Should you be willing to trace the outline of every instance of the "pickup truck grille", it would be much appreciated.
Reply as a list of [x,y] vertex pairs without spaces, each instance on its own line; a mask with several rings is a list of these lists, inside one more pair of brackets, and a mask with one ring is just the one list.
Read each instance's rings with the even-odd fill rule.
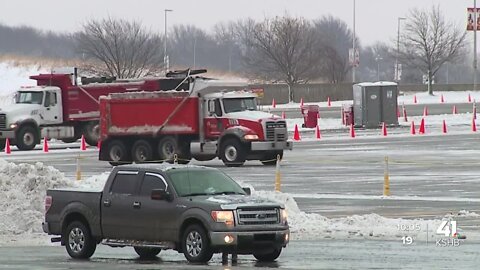
[[0,129],[6,129],[6,115],[4,114],[0,114]]
[[284,121],[279,121],[275,122],[269,121],[267,122],[266,123],[266,140],[269,141],[285,141],[287,138],[287,133],[286,122]]
[[237,210],[238,224],[241,225],[256,225],[277,224],[280,222],[279,212],[279,208],[245,208]]

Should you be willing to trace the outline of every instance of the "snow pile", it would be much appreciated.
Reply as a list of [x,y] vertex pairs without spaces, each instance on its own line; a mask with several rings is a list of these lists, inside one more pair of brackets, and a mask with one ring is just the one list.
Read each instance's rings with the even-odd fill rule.
[[4,160],[0,160],[0,192],[2,196],[0,199],[0,207],[2,210],[0,213],[0,235],[42,232],[41,223],[44,217],[44,199],[47,189],[69,186],[69,183],[62,173],[52,167],[43,165],[42,163],[38,162],[33,165],[27,164],[16,164],[7,162]]

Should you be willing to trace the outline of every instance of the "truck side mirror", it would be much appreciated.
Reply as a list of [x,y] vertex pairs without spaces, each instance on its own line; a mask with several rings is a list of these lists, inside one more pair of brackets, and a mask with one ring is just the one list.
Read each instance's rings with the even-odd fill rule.
[[172,196],[171,195],[168,191],[161,189],[153,189],[151,193],[151,199],[154,200],[163,200],[170,201],[172,200]]
[[247,187],[243,187],[245,188],[242,188],[245,192],[247,195],[251,195],[251,189]]
[[215,113],[215,102],[213,100],[209,100],[208,103],[208,111],[210,115],[216,114]]

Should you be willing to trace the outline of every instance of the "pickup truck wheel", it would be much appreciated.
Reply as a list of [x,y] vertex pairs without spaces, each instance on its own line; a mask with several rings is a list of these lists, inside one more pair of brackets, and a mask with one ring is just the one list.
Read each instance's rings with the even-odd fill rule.
[[137,163],[142,163],[147,161],[151,161],[153,158],[153,152],[151,144],[148,141],[144,140],[139,140],[134,143],[134,144],[132,148],[132,157],[134,162]]
[[156,257],[161,251],[161,249],[159,248],[140,247],[134,247],[135,252],[138,254],[141,259],[152,259]]
[[111,141],[108,145],[108,157],[111,162],[109,163],[120,164],[128,160],[128,153],[125,145],[122,141],[118,140],[113,140],[115,141]]
[[82,134],[83,132],[85,139],[86,143],[91,146],[96,146],[100,138],[100,126],[99,122],[92,121],[84,125]]
[[68,253],[72,258],[77,259],[87,259],[91,257],[94,253],[96,248],[96,243],[91,235],[90,231],[82,222],[78,221],[74,221],[68,225],[65,231],[64,238],[65,236],[66,249]]
[[244,163],[246,159],[246,155],[245,150],[241,143],[236,139],[230,138],[223,142],[220,151],[220,156],[222,160],[225,165],[231,167],[235,167],[242,166]]
[[195,224],[189,226],[184,232],[182,239],[182,249],[185,257],[189,262],[196,263],[204,263],[209,262],[213,255],[213,251],[210,246],[210,242],[205,231],[201,225]]
[[272,262],[276,260],[280,255],[282,250],[282,248],[277,248],[272,251],[267,253],[261,252],[254,252],[253,255],[258,261],[265,262]]
[[263,165],[270,166],[276,165],[277,159],[277,155],[280,155],[280,160],[282,160],[283,156],[283,151],[273,151],[275,152],[270,152],[266,154],[261,162]]
[[16,140],[16,144],[19,149],[22,150],[30,150],[34,149],[38,142],[39,142],[38,133],[36,129],[34,127],[30,126],[26,126],[22,128],[21,128],[17,134]]

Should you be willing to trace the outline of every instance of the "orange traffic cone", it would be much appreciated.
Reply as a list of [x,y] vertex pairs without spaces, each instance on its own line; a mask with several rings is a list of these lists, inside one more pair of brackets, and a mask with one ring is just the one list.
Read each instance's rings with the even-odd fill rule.
[[294,138],[292,138],[296,141],[300,141],[301,139],[297,124],[295,124],[294,133]]
[[330,107],[331,107],[331,102],[330,97],[327,97],[327,106]]
[[440,98],[440,102],[443,103],[445,102],[443,94],[442,94]]
[[453,105],[452,113],[455,114],[457,114],[457,109],[455,105]]
[[100,139],[97,143],[97,148],[99,151],[101,147],[101,143],[102,143]]
[[422,118],[419,129],[419,134],[425,134],[425,123],[424,118]]
[[424,108],[423,116],[425,116],[423,117],[428,116],[428,109],[426,105]]
[[274,97],[272,100],[272,108],[276,108],[276,103]]
[[351,138],[355,138],[355,131],[354,126],[352,123],[350,126],[350,136]]
[[321,135],[319,127],[319,126],[317,123],[316,130],[316,139],[321,139]]
[[411,135],[415,135],[416,133],[415,128],[415,124],[413,120],[411,123],[411,132],[410,130]]
[[48,141],[46,137],[44,137],[43,144],[43,152],[45,153],[49,152],[49,150]]
[[9,138],[6,138],[5,145],[5,153],[7,154],[11,154],[11,148],[9,140]]
[[387,136],[387,130],[385,122],[383,122],[382,125],[382,134],[383,136]]
[[397,105],[397,118],[401,117],[400,109],[399,109]]
[[476,122],[474,117],[472,120],[472,131],[475,132],[477,131]]
[[471,103],[472,101],[470,93],[468,95],[468,103]]
[[446,122],[447,121],[443,120],[442,129],[442,131],[445,135],[447,133],[447,129]]
[[282,118],[285,119],[286,119],[286,116],[284,110],[282,113]]
[[303,98],[301,98],[300,103],[300,108],[303,108],[304,104]]
[[414,97],[413,101],[416,105],[417,101],[417,98],[415,94]]
[[86,144],[85,140],[84,135],[82,135],[81,140],[81,144],[80,149],[81,151],[85,151],[87,147],[86,148]]

